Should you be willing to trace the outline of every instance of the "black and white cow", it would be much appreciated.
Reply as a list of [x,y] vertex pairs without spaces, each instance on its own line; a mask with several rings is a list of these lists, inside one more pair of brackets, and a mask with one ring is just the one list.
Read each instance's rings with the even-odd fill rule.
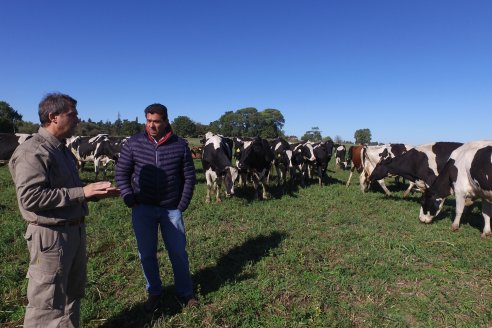
[[335,145],[335,153],[336,167],[338,167],[340,169],[345,169],[347,166],[347,161],[345,160],[346,156],[346,149],[345,145]]
[[295,170],[292,164],[292,154],[291,145],[285,140],[281,138],[276,138],[270,142],[271,147],[274,155],[274,159],[273,163],[276,169],[277,183],[278,186],[284,186],[287,179],[287,172],[289,172],[291,182],[295,174]]
[[102,167],[104,176],[106,175],[106,166],[103,165],[103,162],[108,163],[108,161],[104,158],[108,158],[116,161],[118,157],[116,152],[112,149],[111,143],[107,135],[98,135],[94,137],[75,136],[67,140],[67,147],[71,150],[78,162],[80,170],[84,167],[85,162],[94,162],[95,179],[97,179],[100,170]]
[[452,224],[452,229],[456,231],[459,227],[462,214],[466,203],[471,200],[481,198],[482,200],[482,214],[485,223],[482,236],[492,235],[490,223],[490,218],[492,214],[492,140],[483,140],[466,143],[452,152],[442,171],[431,186],[427,188],[421,201],[421,207],[419,217],[420,221],[426,223],[430,223],[434,217],[438,215],[444,203],[445,198],[451,194],[454,194],[456,201],[456,211],[454,220]]
[[130,137],[118,136],[111,136],[107,135],[107,137],[109,140],[112,150],[116,156],[116,158],[120,158],[119,157],[121,150],[122,147]]
[[291,145],[292,150],[293,152],[291,161],[293,166],[295,170],[299,170],[300,174],[300,186],[305,187],[311,175],[310,168],[314,166],[316,159],[313,148],[313,143],[309,141]]
[[201,156],[202,164],[206,179],[207,185],[206,203],[210,203],[211,199],[211,193],[215,191],[216,197],[216,203],[221,203],[220,190],[222,183],[224,184],[226,197],[231,197],[234,193],[234,183],[238,175],[238,170],[232,164],[233,140],[228,138],[208,132],[205,136],[205,142]]
[[235,148],[237,148],[237,166],[240,171],[247,171],[251,176],[255,193],[255,198],[258,198],[258,189],[260,185],[263,187],[263,191],[262,195],[263,199],[269,198],[268,191],[268,179],[274,156],[273,152],[267,140],[263,139],[259,137],[255,137],[250,140],[246,141],[237,138],[234,140],[235,144]]
[[[401,144],[384,144],[386,145],[372,146],[365,146],[362,150],[361,158],[362,160],[363,171],[360,176],[360,183],[361,191],[365,192],[369,189],[370,183],[368,179],[374,169],[378,163],[385,159],[389,157],[394,157],[402,154],[412,148],[413,146]],[[391,195],[391,193],[386,186],[384,182],[384,179],[376,180],[387,195]]]
[[331,159],[333,153],[334,145],[333,140],[327,140],[329,141],[317,143],[313,145],[313,152],[315,159],[315,163],[314,167],[317,173],[318,178],[319,186],[323,186],[323,180],[328,177],[326,173],[328,164]]
[[[420,145],[398,156],[387,158],[378,163],[368,178],[369,182],[380,180],[389,175],[395,175],[400,176],[414,183],[419,190],[423,191],[432,184],[445,165],[450,155],[456,148],[460,147],[464,143],[450,142],[435,142],[435,143]],[[411,192],[412,184],[409,187],[402,196],[405,197]]]
[[14,152],[17,147],[32,136],[31,134],[17,133],[16,134],[10,133],[0,133],[0,163],[4,163],[8,161]]

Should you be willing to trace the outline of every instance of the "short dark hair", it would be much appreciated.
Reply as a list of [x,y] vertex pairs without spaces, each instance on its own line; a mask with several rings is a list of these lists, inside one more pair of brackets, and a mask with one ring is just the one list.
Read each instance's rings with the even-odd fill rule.
[[158,103],[154,103],[146,107],[144,111],[146,116],[148,113],[155,114],[160,114],[164,120],[167,120],[168,119],[167,108],[163,105]]
[[73,108],[76,109],[77,101],[71,97],[65,94],[57,93],[49,93],[43,98],[39,104],[39,108],[38,113],[41,125],[46,125],[49,121],[49,113],[60,114],[66,112]]

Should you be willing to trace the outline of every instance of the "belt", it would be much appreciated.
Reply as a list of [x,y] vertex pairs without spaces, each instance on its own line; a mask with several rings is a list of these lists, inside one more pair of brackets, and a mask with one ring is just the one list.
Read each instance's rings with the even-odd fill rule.
[[84,217],[81,218],[76,220],[69,220],[58,222],[56,222],[52,224],[41,224],[34,222],[29,222],[29,224],[37,226],[45,227],[62,226],[78,226],[84,223],[85,221]]

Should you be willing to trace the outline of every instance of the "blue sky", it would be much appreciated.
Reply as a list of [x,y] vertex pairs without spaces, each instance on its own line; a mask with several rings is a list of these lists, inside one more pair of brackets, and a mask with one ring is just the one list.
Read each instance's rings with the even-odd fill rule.
[[78,100],[78,108],[82,119],[116,121],[119,112],[122,119],[144,121],[143,109],[149,104],[159,102],[167,105],[171,119],[183,115],[206,125],[219,118],[224,112],[249,107],[279,109],[285,117],[284,131],[288,134],[300,136],[313,127],[318,126],[323,135],[353,141],[355,129],[370,128],[373,141],[418,144],[436,141],[466,141],[492,138],[492,1],[416,0],[344,0],[330,1],[290,0],[102,1],[15,0],[0,2],[2,25],[0,29],[0,100],[6,101],[27,120],[37,122],[37,104],[46,93],[56,91],[67,93]]

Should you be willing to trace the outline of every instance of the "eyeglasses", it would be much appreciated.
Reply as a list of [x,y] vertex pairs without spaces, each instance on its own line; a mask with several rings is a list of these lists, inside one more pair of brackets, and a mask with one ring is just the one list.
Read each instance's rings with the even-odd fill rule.
[[73,110],[69,112],[65,112],[59,115],[62,115],[70,117],[78,117],[78,112],[77,110]]

